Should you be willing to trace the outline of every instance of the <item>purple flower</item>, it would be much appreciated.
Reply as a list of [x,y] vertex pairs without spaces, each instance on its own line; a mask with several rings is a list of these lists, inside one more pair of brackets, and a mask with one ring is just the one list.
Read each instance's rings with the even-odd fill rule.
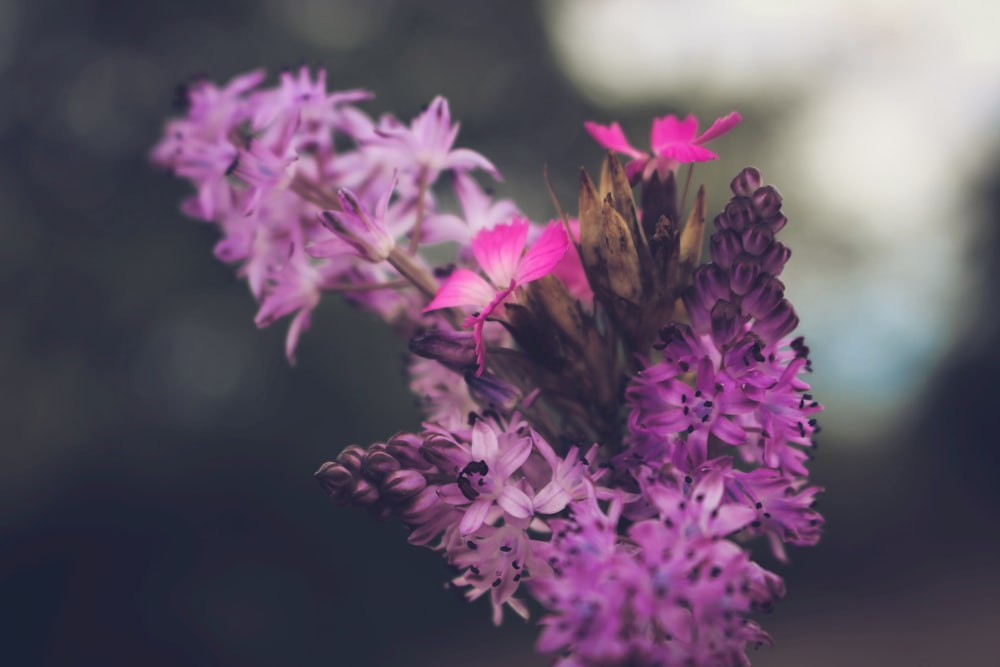
[[500,173],[490,161],[478,153],[468,149],[452,149],[459,130],[459,124],[452,125],[448,101],[440,95],[433,100],[425,111],[413,119],[409,127],[398,124],[384,123],[376,131],[377,137],[376,142],[385,149],[383,157],[413,179],[414,187],[421,177],[426,185],[435,182],[442,171],[449,170],[465,172],[480,168],[498,180],[502,180]]
[[496,508],[517,519],[524,519],[532,516],[534,510],[530,496],[511,478],[526,461],[532,450],[532,440],[530,436],[507,432],[500,432],[485,420],[479,418],[473,427],[467,454],[459,459],[463,464],[455,482],[440,488],[441,497],[447,502],[463,509],[464,514],[459,526],[460,535],[468,535],[476,531],[486,522],[492,510]]
[[361,203],[355,193],[348,189],[342,189],[338,194],[342,210],[338,211],[324,211],[323,222],[327,230],[333,233],[335,238],[313,244],[308,253],[314,257],[326,257],[353,254],[369,262],[377,263],[385,260],[395,246],[395,240],[386,228],[385,219],[393,189],[391,186],[379,201],[373,213],[369,212]]

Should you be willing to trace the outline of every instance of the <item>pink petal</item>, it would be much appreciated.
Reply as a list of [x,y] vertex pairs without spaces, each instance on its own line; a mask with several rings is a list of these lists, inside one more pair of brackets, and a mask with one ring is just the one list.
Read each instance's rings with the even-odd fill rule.
[[442,286],[432,301],[422,311],[427,312],[438,309],[457,306],[470,306],[481,307],[485,304],[489,303],[496,293],[496,289],[491,286],[479,275],[467,269],[457,268]]
[[681,122],[675,115],[669,115],[653,120],[650,138],[651,147],[654,154],[659,155],[664,148],[673,144],[688,144],[694,142],[697,131],[697,120],[694,115],[690,114]]
[[480,498],[473,502],[465,511],[459,527],[460,534],[464,536],[473,533],[483,525],[489,510],[493,504],[491,500]]
[[666,147],[658,153],[658,157],[663,158],[669,158],[681,163],[688,163],[709,161],[718,159],[718,155],[712,151],[703,147],[692,144],[675,144]]
[[480,266],[496,287],[505,288],[514,276],[526,242],[529,224],[527,219],[515,217],[511,223],[497,225],[493,228],[481,230],[471,242],[472,251]]
[[643,158],[648,156],[645,153],[635,148],[629,144],[619,123],[614,122],[607,126],[604,126],[591,121],[584,122],[584,127],[599,144],[608,149],[626,154],[633,158]]
[[741,122],[742,117],[737,111],[732,111],[727,115],[718,119],[702,134],[692,141],[697,144],[706,143],[728,132]]
[[533,512],[533,508],[531,500],[526,494],[515,486],[507,485],[501,494],[497,499],[497,504],[507,513],[517,518],[527,518],[531,516]]
[[568,234],[561,223],[553,221],[549,224],[535,243],[530,247],[521,260],[517,267],[514,277],[516,283],[523,284],[540,278],[550,273],[566,253],[570,243]]

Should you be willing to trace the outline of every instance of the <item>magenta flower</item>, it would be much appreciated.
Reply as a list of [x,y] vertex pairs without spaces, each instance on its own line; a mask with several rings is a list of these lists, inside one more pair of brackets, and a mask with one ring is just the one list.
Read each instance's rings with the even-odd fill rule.
[[504,301],[520,287],[550,273],[563,257],[569,247],[569,237],[559,222],[548,225],[536,242],[525,253],[529,224],[528,219],[515,217],[512,222],[481,231],[472,241],[472,252],[480,267],[489,278],[489,282],[471,270],[462,268],[456,269],[424,310],[426,312],[447,307],[470,306],[478,309],[477,313],[466,319],[465,324],[474,328],[478,374],[484,371],[485,348],[483,329],[485,322]]
[[655,168],[663,173],[674,168],[680,163],[700,162],[718,159],[718,155],[702,145],[728,132],[742,120],[741,115],[734,111],[715,121],[702,135],[697,135],[698,121],[692,113],[682,120],[671,114],[653,120],[650,136],[651,155],[634,147],[628,141],[618,122],[605,126],[591,121],[584,123],[584,127],[599,144],[608,149],[625,154],[634,159],[626,167],[630,179],[641,171],[647,179]]

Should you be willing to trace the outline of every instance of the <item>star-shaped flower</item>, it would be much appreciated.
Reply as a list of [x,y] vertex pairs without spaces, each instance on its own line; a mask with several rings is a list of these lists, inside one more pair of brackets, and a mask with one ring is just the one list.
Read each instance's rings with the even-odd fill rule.
[[626,168],[629,179],[641,172],[648,178],[654,168],[664,173],[682,163],[700,162],[718,159],[718,155],[703,146],[708,142],[728,132],[742,120],[741,115],[734,111],[715,121],[703,134],[697,135],[698,121],[692,113],[682,120],[671,114],[653,120],[650,136],[651,155],[634,147],[628,141],[619,123],[614,122],[607,126],[588,121],[583,126],[599,144],[608,149],[625,154],[633,158]]
[[529,227],[528,219],[515,217],[512,222],[480,231],[472,241],[472,253],[489,281],[469,269],[459,268],[453,272],[424,311],[460,306],[474,306],[478,312],[465,319],[465,326],[473,326],[479,375],[484,371],[485,349],[483,330],[485,322],[504,301],[519,288],[550,273],[563,257],[569,247],[569,237],[560,223],[550,223],[532,246],[525,251]]

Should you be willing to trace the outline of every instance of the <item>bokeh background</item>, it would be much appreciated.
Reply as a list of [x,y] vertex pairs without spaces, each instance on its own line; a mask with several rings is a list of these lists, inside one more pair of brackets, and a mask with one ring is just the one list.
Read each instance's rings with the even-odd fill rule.
[[747,120],[716,146],[725,159],[697,168],[715,210],[726,200],[726,183],[745,164],[755,164],[781,189],[791,223],[783,234],[794,250],[786,281],[814,353],[814,392],[827,406],[813,478],[829,490],[820,501],[829,526],[818,548],[795,551],[784,568],[790,595],[765,622],[778,646],[752,655],[757,666],[1000,665],[1000,562],[997,399],[1000,380],[1000,321],[993,289],[1000,277],[1000,10],[980,1],[760,0],[417,2],[382,0],[172,0],[0,0],[0,623],[0,665],[338,665],[545,665],[532,651],[535,629],[514,619],[494,630],[485,603],[469,606],[442,586],[449,574],[435,554],[409,547],[402,528],[331,506],[310,475],[348,443],[368,444],[419,422],[401,375],[403,347],[377,321],[329,298],[321,306],[293,369],[282,358],[283,323],[258,332],[250,293],[211,253],[213,231],[176,210],[187,186],[149,167],[146,155],[172,108],[175,87],[199,73],[221,81],[256,66],[325,65],[334,88],[365,87],[378,93],[365,109],[410,118],[437,93],[446,94],[463,125],[459,143],[487,154],[507,176],[496,188],[541,221],[553,215],[540,173],[547,161],[558,191],[571,203],[578,166],[597,167],[601,153],[581,129],[583,120],[620,120],[639,146],[652,115],[693,111],[706,121],[738,108]]

